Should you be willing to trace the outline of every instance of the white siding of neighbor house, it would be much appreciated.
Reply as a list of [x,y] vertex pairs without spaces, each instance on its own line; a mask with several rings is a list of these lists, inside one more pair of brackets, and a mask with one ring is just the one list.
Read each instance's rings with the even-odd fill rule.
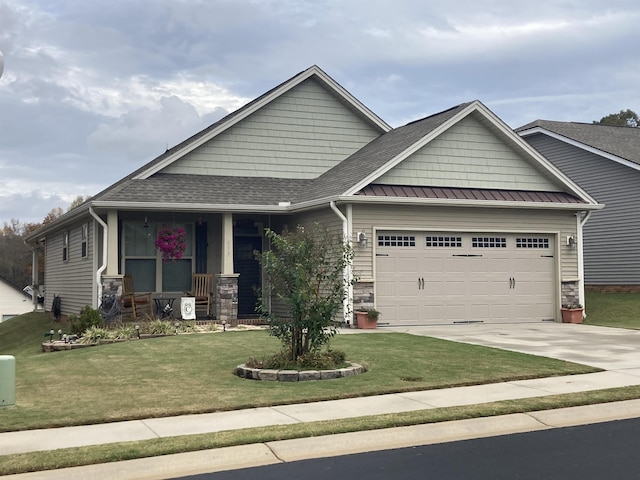
[[[60,295],[62,315],[79,314],[85,305],[93,306],[93,302],[95,287],[94,262],[94,254],[95,250],[93,220],[88,219],[72,225],[67,229],[57,231],[47,236],[45,247],[45,307],[47,311],[51,311],[54,295]],[[82,226],[82,224],[88,223],[87,257],[81,258],[81,238]],[[69,231],[69,258],[67,262],[63,262],[62,252],[63,232]]]
[[374,183],[397,185],[421,185],[448,187],[496,189],[551,191],[559,191],[559,187],[546,177],[528,161],[518,154],[480,122],[473,115],[469,115],[378,179]]
[[188,174],[291,178],[312,178],[317,177],[378,136],[379,132],[330,93],[315,80],[307,79],[240,122],[165,168],[162,172]]
[[4,281],[0,279],[0,323],[13,317],[19,315],[32,311],[34,310],[31,298]]
[[384,230],[427,231],[431,232],[450,231],[493,233],[540,233],[559,234],[559,280],[574,280],[578,278],[577,250],[566,246],[565,237],[576,233],[576,217],[572,211],[529,211],[514,209],[464,208],[448,207],[394,206],[360,205],[356,204],[353,208],[353,232],[364,232],[369,239],[366,249],[355,246],[354,273],[363,281],[373,281],[375,276],[374,271],[374,260],[376,239],[373,229]]

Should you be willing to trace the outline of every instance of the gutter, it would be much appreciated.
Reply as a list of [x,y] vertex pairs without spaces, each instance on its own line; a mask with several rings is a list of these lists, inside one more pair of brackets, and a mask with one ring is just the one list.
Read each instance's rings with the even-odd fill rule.
[[[345,324],[349,324],[349,316],[353,299],[353,286],[350,281],[351,279],[351,264],[344,267],[343,278],[348,282],[347,293],[346,297],[343,300],[343,320]],[[351,229],[348,218],[337,208],[335,201],[331,200],[329,204],[331,208],[342,221],[343,229],[343,235],[344,241],[351,245],[350,229]]]
[[[103,262],[96,272],[97,297],[97,301],[96,306],[100,307],[101,303],[101,295],[102,287],[101,276],[103,272],[107,266],[107,259],[108,243],[107,245],[108,228],[107,224],[95,213],[92,206],[88,208],[90,214],[103,228],[103,255],[102,260]],[[95,238],[94,243],[95,245]]]

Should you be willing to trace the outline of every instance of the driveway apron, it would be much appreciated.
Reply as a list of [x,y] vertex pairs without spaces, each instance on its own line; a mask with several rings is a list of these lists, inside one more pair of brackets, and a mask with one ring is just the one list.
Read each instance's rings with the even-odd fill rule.
[[380,327],[379,330],[401,332],[497,348],[574,362],[606,370],[619,371],[640,370],[640,331],[587,325],[586,324],[545,323],[493,324],[469,324],[418,326]]

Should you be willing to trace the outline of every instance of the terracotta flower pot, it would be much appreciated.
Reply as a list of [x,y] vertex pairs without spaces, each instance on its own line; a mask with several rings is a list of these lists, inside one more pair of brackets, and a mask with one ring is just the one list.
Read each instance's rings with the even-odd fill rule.
[[562,319],[563,323],[583,323],[583,308],[561,308]]
[[356,311],[355,314],[356,314],[357,328],[360,329],[377,329],[377,319],[373,319],[369,317],[368,312],[364,311]]

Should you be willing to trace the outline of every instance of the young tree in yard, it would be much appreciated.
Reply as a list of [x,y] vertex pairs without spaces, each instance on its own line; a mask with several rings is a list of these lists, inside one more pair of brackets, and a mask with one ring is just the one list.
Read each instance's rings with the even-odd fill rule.
[[[352,249],[340,235],[332,234],[318,224],[314,224],[311,228],[298,227],[295,232],[283,231],[281,235],[267,228],[266,237],[271,241],[271,249],[262,253],[260,259],[265,275],[268,287],[263,291],[258,303],[258,309],[268,321],[270,334],[280,339],[291,361],[296,361],[310,353],[318,353],[337,332],[331,322],[342,307],[347,294],[347,288],[355,279],[345,277],[345,268],[351,265],[353,254]],[[281,303],[287,313],[282,315],[268,309],[268,289],[274,302]]]

